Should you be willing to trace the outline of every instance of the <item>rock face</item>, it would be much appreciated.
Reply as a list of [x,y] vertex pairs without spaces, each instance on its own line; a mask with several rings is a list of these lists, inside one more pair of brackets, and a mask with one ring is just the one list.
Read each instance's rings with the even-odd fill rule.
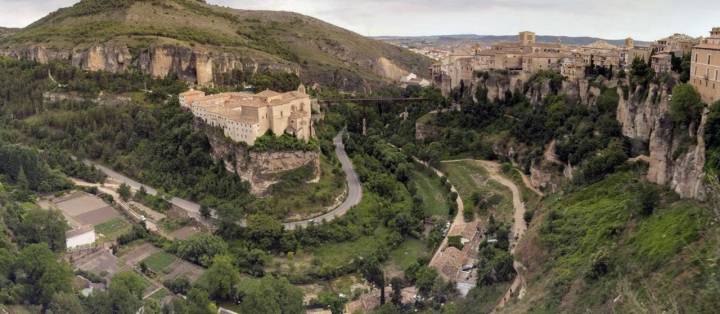
[[286,172],[305,167],[312,167],[314,175],[305,181],[309,182],[317,180],[320,175],[320,151],[275,151],[261,152],[253,151],[246,146],[234,143],[223,137],[221,132],[208,131],[206,126],[202,126],[202,122],[196,121],[196,125],[206,130],[211,147],[211,155],[217,160],[223,160],[228,171],[235,173],[242,179],[249,182],[251,186],[251,193],[257,196],[266,195],[270,187],[278,181],[278,176]]
[[[487,90],[487,101],[503,101],[517,91],[521,91],[530,102],[535,105],[542,103],[543,99],[554,92],[551,85],[550,81],[546,79],[541,79],[529,84],[532,76],[524,72],[505,72],[491,71],[475,79],[473,85]],[[572,99],[576,99],[582,103],[593,107],[601,93],[600,88],[591,84],[588,80],[582,79],[571,81],[563,81],[559,91]],[[601,83],[607,85],[611,85],[614,83],[608,82]]]
[[218,75],[236,70],[248,73],[256,73],[262,71],[294,73],[299,74],[299,68],[288,63],[274,62],[262,62],[231,53],[213,53],[201,48],[192,48],[183,46],[169,45],[151,46],[133,53],[126,45],[110,43],[96,45],[87,49],[71,50],[60,50],[47,48],[41,45],[7,48],[0,51],[0,55],[20,59],[35,61],[41,63],[47,63],[54,60],[68,62],[77,67],[90,71],[105,71],[115,73],[126,71],[135,68],[156,78],[163,78],[169,75],[174,74],[188,82],[204,86],[212,85]]
[[617,119],[621,123],[623,134],[632,139],[648,143],[649,159],[648,180],[657,184],[668,186],[684,198],[692,198],[705,201],[707,194],[704,184],[705,147],[704,138],[704,128],[707,117],[707,111],[703,116],[700,126],[695,131],[691,125],[690,130],[677,130],[669,116],[669,100],[667,89],[663,86],[651,85],[647,94],[643,96],[637,91],[629,96],[629,99],[624,99],[623,93],[619,92],[621,100],[617,110]]

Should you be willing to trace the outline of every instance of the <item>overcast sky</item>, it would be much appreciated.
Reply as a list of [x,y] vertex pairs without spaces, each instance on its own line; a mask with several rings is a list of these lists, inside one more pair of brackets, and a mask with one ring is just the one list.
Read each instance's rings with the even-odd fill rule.
[[[293,11],[309,15],[368,36],[391,35],[427,35],[460,34],[507,35],[524,30],[531,30],[543,35],[589,36],[618,39],[630,36],[642,40],[654,40],[676,32],[682,32],[694,36],[707,35],[711,27],[720,25],[720,0],[547,0],[543,1],[535,0],[210,0],[207,2],[242,9],[260,9]],[[71,5],[78,0],[0,0],[0,26],[22,27],[59,8]]]

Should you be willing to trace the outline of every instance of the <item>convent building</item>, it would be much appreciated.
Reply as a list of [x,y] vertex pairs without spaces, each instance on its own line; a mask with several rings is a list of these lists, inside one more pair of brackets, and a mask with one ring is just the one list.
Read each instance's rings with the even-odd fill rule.
[[290,134],[300,139],[307,141],[312,137],[311,98],[307,93],[304,86],[300,85],[298,90],[283,93],[267,90],[256,94],[245,92],[235,92],[207,95],[203,92],[192,89],[179,95],[180,103],[182,107],[190,110],[194,116],[212,126],[222,128],[225,135],[236,142],[242,142],[252,146],[258,138],[270,131],[277,135]]

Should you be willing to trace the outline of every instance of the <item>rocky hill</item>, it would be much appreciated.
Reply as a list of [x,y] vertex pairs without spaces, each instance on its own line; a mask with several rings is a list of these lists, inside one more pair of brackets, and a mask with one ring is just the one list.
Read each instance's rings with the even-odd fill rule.
[[0,55],[39,61],[62,60],[87,70],[124,71],[135,68],[159,78],[174,74],[188,82],[209,85],[230,73],[248,75],[262,71],[296,72],[305,83],[318,83],[348,90],[359,90],[397,79],[409,72],[424,73],[430,63],[429,59],[392,45],[368,38],[310,17],[290,12],[258,11],[239,10],[206,4],[202,0],[83,0],[71,7],[58,10],[25,28],[0,38]]

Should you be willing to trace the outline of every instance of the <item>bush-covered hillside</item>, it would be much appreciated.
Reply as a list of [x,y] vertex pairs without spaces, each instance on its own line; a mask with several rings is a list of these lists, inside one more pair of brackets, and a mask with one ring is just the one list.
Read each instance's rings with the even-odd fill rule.
[[640,179],[645,171],[639,167],[626,166],[621,170],[594,184],[548,199],[533,222],[526,242],[519,247],[520,260],[529,269],[527,297],[505,309],[509,313],[520,312],[543,313],[573,313],[588,312],[645,313],[676,312],[685,313],[711,313],[719,307],[720,277],[717,271],[717,263],[720,256],[717,249],[720,233],[713,211],[703,204],[678,198],[674,193]]

